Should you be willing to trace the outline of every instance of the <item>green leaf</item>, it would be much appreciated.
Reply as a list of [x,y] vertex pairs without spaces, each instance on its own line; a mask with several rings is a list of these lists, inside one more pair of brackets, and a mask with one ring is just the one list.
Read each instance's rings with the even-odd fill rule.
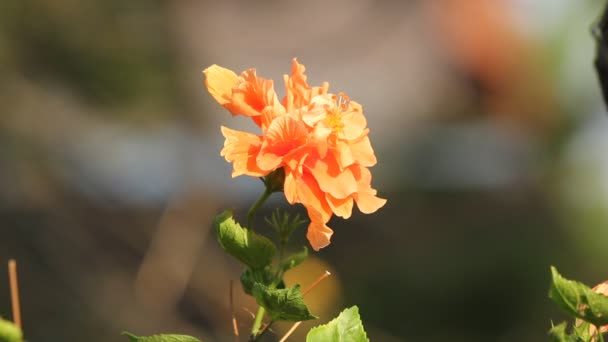
[[559,274],[555,267],[551,266],[552,277],[552,281],[549,293],[549,297],[564,310],[575,317],[591,323],[594,325],[600,326],[608,324],[608,297],[597,293],[585,285],[579,282],[566,279]]
[[295,267],[303,262],[308,256],[308,249],[305,247],[303,247],[303,250],[288,257],[281,261],[280,267],[283,272],[287,272],[286,271]]
[[123,332],[122,334],[128,337],[131,342],[200,342],[202,341],[194,337],[185,335],[165,334],[151,336],[145,337],[136,336],[132,334],[127,332]]
[[274,289],[259,283],[254,283],[252,289],[252,293],[259,305],[265,308],[270,317],[274,320],[299,321],[303,321],[318,318],[312,315],[303,300],[299,285],[283,289]]
[[567,327],[567,322],[563,322],[558,325],[553,327],[549,330],[549,334],[551,342],[568,342],[572,341],[571,336],[568,335],[566,331]]
[[341,312],[339,316],[328,323],[311,329],[307,335],[306,342],[369,342],[356,305]]
[[553,326],[549,331],[550,340],[553,342],[584,342],[595,341],[594,337],[591,334],[590,326],[591,326],[589,322],[578,321],[574,327],[573,331],[570,334],[567,332],[568,326],[566,322],[563,322],[556,326]]
[[250,295],[254,295],[252,290],[255,283],[259,283],[266,286],[270,286],[274,280],[274,275],[270,269],[270,267],[264,267],[266,268],[256,270],[246,269],[242,274],[240,278],[241,282],[244,292]]
[[214,225],[216,229],[218,241],[223,249],[243,263],[253,269],[258,269],[263,268],[271,263],[272,259],[276,252],[276,248],[270,240],[248,229],[241,227],[233,218],[232,211],[227,210],[215,218]]
[[6,320],[0,319],[0,342],[21,342],[23,338],[21,329],[12,322]]
[[[579,321],[575,324],[573,334],[576,338],[574,339],[577,341],[591,341],[592,339],[592,334],[591,325],[589,322]],[[582,324],[577,324],[580,322]]]

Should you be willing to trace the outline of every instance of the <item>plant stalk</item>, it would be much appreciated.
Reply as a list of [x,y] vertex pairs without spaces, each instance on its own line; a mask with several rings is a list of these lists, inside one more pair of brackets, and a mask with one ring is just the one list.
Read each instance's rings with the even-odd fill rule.
[[264,318],[265,309],[261,306],[260,306],[256,315],[255,319],[251,332],[250,341],[255,341],[258,339],[259,335],[259,331],[262,324],[263,316]]
[[252,205],[248,211],[247,218],[247,228],[253,230],[253,218],[254,218],[257,211],[271,194],[273,193],[272,189],[268,186],[266,186],[266,188],[264,192],[256,202]]

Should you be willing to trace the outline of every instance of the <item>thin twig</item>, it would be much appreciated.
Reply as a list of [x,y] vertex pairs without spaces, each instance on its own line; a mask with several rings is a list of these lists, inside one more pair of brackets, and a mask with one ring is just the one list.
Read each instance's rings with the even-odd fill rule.
[[252,319],[255,319],[255,313],[254,313],[246,307],[243,307],[243,310],[250,315]]
[[21,329],[22,328],[21,319],[21,314],[19,296],[18,286],[17,267],[15,259],[10,259],[8,263],[9,276],[11,295],[11,299],[13,314],[13,321],[16,326]]
[[[321,282],[331,274],[330,272],[326,270],[318,279],[311,284],[302,292],[303,296],[307,294]],[[279,341],[280,342],[285,342],[293,333],[300,325],[303,321],[295,322],[292,326],[286,333]]]
[[287,332],[279,341],[280,342],[284,342],[286,341],[288,337],[290,337],[293,333],[299,326],[302,322],[303,321],[299,321],[299,322],[294,323],[290,329]]
[[239,334],[238,325],[234,308],[233,291],[234,284],[233,280],[230,280],[229,295],[230,307],[232,319],[233,330],[235,337],[235,341],[238,341]]
[[326,278],[332,274],[330,272],[326,270],[322,275],[305,289],[304,289],[302,293],[304,297],[305,296],[314,288],[321,282]]

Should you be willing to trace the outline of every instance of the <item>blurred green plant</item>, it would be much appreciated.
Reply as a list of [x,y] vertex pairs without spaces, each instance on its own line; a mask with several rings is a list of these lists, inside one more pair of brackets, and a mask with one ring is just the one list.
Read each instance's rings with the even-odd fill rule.
[[369,342],[361,320],[357,306],[354,306],[341,312],[338,317],[326,324],[314,328],[310,330],[306,338],[306,342],[321,342],[325,341],[342,342]]
[[23,342],[22,330],[18,327],[11,321],[4,320],[0,318],[0,342]]
[[198,339],[190,336],[184,335],[179,335],[167,334],[148,336],[149,337],[136,336],[130,333],[124,332],[123,331],[123,335],[127,336],[131,342],[202,342]]
[[[254,297],[259,306],[259,309],[252,327],[249,341],[258,341],[274,322],[281,321],[299,322],[318,318],[309,311],[304,301],[303,297],[316,283],[303,292],[298,284],[287,287],[283,278],[285,273],[302,263],[308,257],[308,250],[305,246],[301,251],[285,257],[284,252],[293,232],[304,223],[298,216],[291,219],[288,213],[276,210],[266,222],[274,228],[279,246],[269,239],[242,226],[235,221],[232,210],[225,210],[214,219],[214,226],[219,244],[226,252],[242,263],[245,268],[241,276],[241,282],[244,292]],[[360,318],[357,306],[345,310],[335,319],[326,324],[311,329],[306,340],[310,342],[369,342]],[[157,335],[146,337],[139,337],[125,332],[132,342],[195,342],[200,340],[193,337],[182,335]],[[266,313],[271,320],[264,324],[263,320]],[[257,201],[252,212],[255,215]]]
[[604,341],[603,334],[605,330],[604,326],[608,325],[608,297],[602,293],[598,293],[598,287],[594,290],[579,282],[567,279],[561,276],[555,267],[551,266],[551,283],[549,293],[549,298],[567,313],[577,319],[574,324],[574,328],[568,333],[568,324],[564,322],[552,327],[549,332],[552,341],[557,342],[571,342]]

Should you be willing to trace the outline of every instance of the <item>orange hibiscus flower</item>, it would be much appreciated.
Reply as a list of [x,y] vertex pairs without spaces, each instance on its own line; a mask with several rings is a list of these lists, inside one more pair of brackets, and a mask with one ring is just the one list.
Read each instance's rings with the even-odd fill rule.
[[328,245],[333,232],[327,225],[333,214],[345,218],[350,217],[355,202],[362,213],[373,213],[387,202],[376,196],[376,190],[371,187],[371,172],[367,169],[377,163],[368,135],[369,130],[361,106],[343,94],[336,95],[328,93],[329,84],[325,82],[319,87],[312,87],[308,85],[304,66],[293,59],[291,76],[285,75],[286,95],[281,103],[274,89],[273,81],[257,77],[255,69],[246,70],[239,76],[230,70],[214,65],[204,70],[207,89],[217,102],[235,115],[249,116],[261,129],[261,135],[232,130],[222,126],[222,133],[226,139],[221,154],[228,161],[233,163],[233,177],[244,175],[264,177],[279,169],[283,170],[285,176],[283,190],[289,203],[302,203],[306,208],[311,222],[308,228],[307,238],[315,251]]

